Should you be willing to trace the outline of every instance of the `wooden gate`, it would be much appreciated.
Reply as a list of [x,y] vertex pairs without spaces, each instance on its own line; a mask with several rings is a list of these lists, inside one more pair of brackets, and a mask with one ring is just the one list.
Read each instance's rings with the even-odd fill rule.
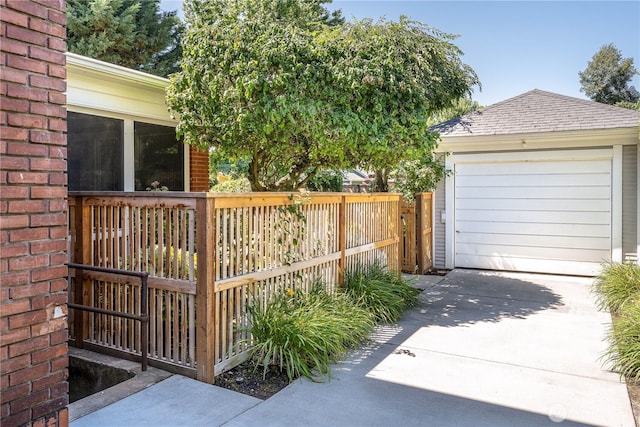
[[430,270],[432,266],[432,193],[421,193],[416,195],[416,202],[405,200],[402,201],[401,215],[403,226],[403,234],[401,248],[402,249],[401,258],[402,271],[414,274],[424,274]]

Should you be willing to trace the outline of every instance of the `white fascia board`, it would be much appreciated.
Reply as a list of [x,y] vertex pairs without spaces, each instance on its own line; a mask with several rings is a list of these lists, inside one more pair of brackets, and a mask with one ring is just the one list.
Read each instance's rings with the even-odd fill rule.
[[542,150],[570,148],[597,147],[619,145],[634,145],[638,144],[639,130],[638,126],[633,128],[621,128],[533,133],[500,135],[458,136],[453,137],[441,136],[440,142],[436,152],[462,153],[467,152],[504,151]]
[[74,54],[67,53],[67,107],[69,111],[86,112],[92,111],[100,115],[123,115],[174,124],[178,121],[169,111],[166,104],[166,90],[169,80],[123,67]]
[[142,85],[156,88],[165,89],[169,83],[168,79],[106,62],[87,57],[69,52],[66,53],[67,65],[67,70],[84,74],[89,74],[102,79],[107,79],[116,80],[122,82],[130,82],[131,84]]

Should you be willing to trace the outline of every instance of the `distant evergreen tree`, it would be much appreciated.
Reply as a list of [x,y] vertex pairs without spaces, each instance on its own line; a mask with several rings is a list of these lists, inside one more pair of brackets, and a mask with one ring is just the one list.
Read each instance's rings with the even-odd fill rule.
[[159,6],[160,0],[67,0],[67,39],[69,51],[89,57],[162,76],[166,76],[178,70],[182,54],[180,40],[184,27],[175,12],[162,12]]

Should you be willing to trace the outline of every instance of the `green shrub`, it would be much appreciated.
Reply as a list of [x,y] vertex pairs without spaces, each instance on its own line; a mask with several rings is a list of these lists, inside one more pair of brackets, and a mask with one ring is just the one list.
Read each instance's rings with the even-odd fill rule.
[[609,262],[604,264],[601,272],[594,282],[594,290],[596,290],[598,306],[602,309],[607,309],[614,313],[620,312],[626,304],[630,303],[635,299],[640,298],[640,266],[632,262],[620,263]]
[[343,184],[344,176],[342,172],[338,171],[320,171],[307,182],[306,186],[309,191],[326,192],[341,192],[343,189]]
[[330,364],[349,349],[358,345],[364,341],[375,326],[375,321],[371,313],[354,305],[350,299],[340,294],[333,295],[326,293],[322,287],[316,286],[310,293],[290,290],[276,295],[265,305],[256,300],[249,306],[252,324],[250,330],[253,338],[252,359],[257,366],[262,364],[265,376],[270,365],[278,365],[281,370],[285,369],[290,380],[303,376],[316,381],[314,374],[324,375],[330,373]]
[[344,292],[358,305],[373,313],[377,321],[385,323],[393,323],[397,321],[406,309],[417,304],[417,296],[420,291],[412,287],[409,281],[402,278],[399,273],[390,271],[378,263],[367,266],[358,266],[345,274]]
[[627,304],[621,310],[620,315],[616,320],[609,336],[610,344],[610,349],[607,354],[611,362],[613,362],[613,368],[622,375],[628,378],[636,381],[640,381],[640,299],[636,299],[633,303]]
[[235,179],[231,179],[215,185],[211,188],[211,192],[222,193],[242,193],[251,191],[251,186],[249,180],[246,178],[242,177]]

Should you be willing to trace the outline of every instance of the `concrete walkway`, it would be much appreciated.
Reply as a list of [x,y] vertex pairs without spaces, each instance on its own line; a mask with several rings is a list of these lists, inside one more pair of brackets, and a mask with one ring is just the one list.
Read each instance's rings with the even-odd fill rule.
[[300,379],[267,400],[263,401],[179,376],[174,376],[127,398],[72,422],[71,427],[98,426],[439,426],[521,426],[570,425],[635,426],[626,387],[615,374],[603,369],[599,359],[606,348],[603,338],[610,323],[610,316],[595,309],[589,290],[590,279],[557,276],[454,270],[445,277],[421,276],[417,285],[425,290],[420,297],[420,306],[408,313],[397,326],[380,327],[371,345],[356,352],[335,367],[331,381],[320,384]]

